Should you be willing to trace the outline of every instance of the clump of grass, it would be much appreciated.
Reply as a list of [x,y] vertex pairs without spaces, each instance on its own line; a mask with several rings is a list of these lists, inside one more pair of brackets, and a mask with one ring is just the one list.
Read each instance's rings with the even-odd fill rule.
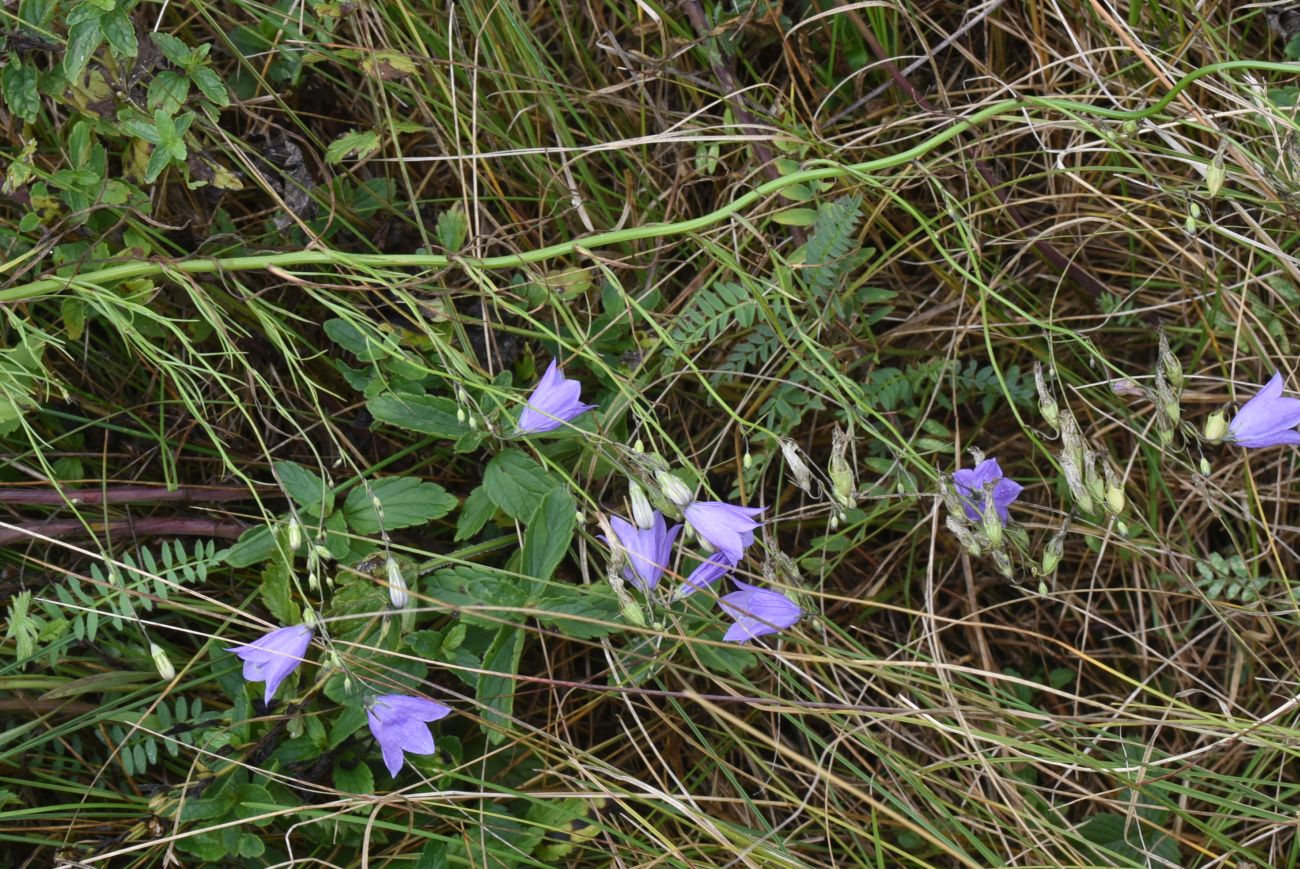
[[[1291,242],[1294,67],[1257,12],[1134,5],[1127,18],[1042,7],[921,5],[908,14],[817,3],[458,4],[437,14],[410,4],[236,3],[156,9],[25,3],[5,26],[4,97],[11,139],[0,235],[7,257],[0,395],[4,634],[0,689],[0,837],[13,862],[185,864],[400,861],[423,865],[1295,866],[1294,816],[1294,450],[1242,450],[1200,438],[1205,417],[1295,363],[1297,276]],[[765,507],[764,524],[736,576],[798,599],[805,616],[795,627],[745,646],[722,642],[721,587],[678,601],[609,584],[608,515],[629,515],[628,481],[654,489],[656,467],[711,498]],[[940,486],[973,447],[1022,485],[1004,563],[963,548],[945,526]],[[367,692],[428,695],[456,710],[434,726],[437,749],[391,779],[366,725]],[[308,618],[319,641],[267,707],[225,648]],[[552,437],[511,437],[521,400],[553,356],[599,408]],[[1039,412],[1034,365],[1100,474],[1109,463],[1125,504],[1084,503],[1063,462],[1063,431]],[[1157,329],[1185,375],[1170,409]],[[662,588],[677,587],[693,559],[675,557]]]

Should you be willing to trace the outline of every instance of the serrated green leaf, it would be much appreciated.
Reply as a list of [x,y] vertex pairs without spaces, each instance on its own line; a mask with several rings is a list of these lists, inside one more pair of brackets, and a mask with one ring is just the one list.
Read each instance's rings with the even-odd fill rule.
[[440,213],[437,219],[435,233],[441,246],[446,250],[453,253],[459,251],[465,242],[468,231],[468,222],[463,211],[457,206]]
[[[349,491],[342,508],[342,513],[353,532],[362,535],[377,534],[381,529],[390,530],[421,525],[450,513],[458,505],[458,499],[439,485],[412,477],[389,477],[372,482],[369,493],[364,486],[356,486]],[[382,518],[376,513],[373,500],[378,500],[382,506]]]
[[321,477],[300,464],[290,461],[277,461],[272,464],[276,475],[290,498],[307,512],[315,516],[328,515],[334,508],[334,493]]
[[576,505],[568,491],[557,487],[546,493],[528,521],[525,530],[521,569],[524,575],[531,577],[540,583],[548,581],[567,551],[572,539],[576,517]]
[[283,625],[293,625],[301,622],[301,611],[294,597],[291,569],[283,560],[277,558],[270,562],[262,571],[259,593],[264,606]]
[[0,90],[9,109],[14,115],[29,123],[34,123],[39,112],[40,104],[37,86],[37,71],[30,63],[11,56],[10,60],[0,73]]
[[221,553],[221,560],[233,567],[246,567],[267,560],[276,552],[276,541],[271,528],[265,525],[258,525],[243,532],[236,542]]
[[483,669],[491,672],[483,672],[477,677],[476,698],[485,710],[481,726],[491,744],[499,744],[507,738],[512,714],[515,692],[515,679],[523,646],[524,631],[514,626],[503,626],[497,632],[489,648],[483,657]]
[[138,50],[137,40],[134,26],[125,10],[119,7],[100,16],[100,25],[104,35],[113,51],[120,57],[133,58],[137,56]]
[[153,183],[171,163],[171,155],[168,149],[161,144],[154,145],[146,169],[144,179],[147,183]]
[[184,68],[189,65],[191,59],[192,51],[183,41],[176,37],[160,31],[150,32],[150,37],[162,52],[168,61],[178,67]]
[[337,165],[350,156],[354,155],[359,159],[363,159],[378,150],[380,143],[378,133],[372,130],[352,131],[343,135],[331,142],[326,151],[325,160],[327,164]]
[[470,539],[478,534],[495,513],[497,508],[484,487],[480,485],[472,490],[463,503],[458,519],[454,541],[459,542]]
[[559,482],[550,476],[536,461],[517,449],[507,449],[495,456],[489,463],[485,471],[483,485],[493,503],[515,519],[525,521],[532,515],[548,492],[560,486]]
[[333,772],[333,781],[335,788],[344,794],[355,795],[373,795],[375,785],[373,773],[367,763],[362,760],[354,761],[350,764],[342,760],[335,761]]
[[231,103],[226,85],[215,71],[205,66],[198,66],[189,70],[188,74],[190,79],[207,100],[219,107],[225,107]]
[[155,75],[149,85],[147,99],[147,106],[151,109],[160,109],[170,114],[179,111],[188,95],[190,83],[183,75],[170,71],[161,71]]
[[457,417],[457,405],[452,399],[420,395],[386,393],[368,401],[367,406],[374,419],[404,429],[448,439],[456,439],[471,432],[468,426],[460,422]]
[[[68,48],[64,56],[63,65],[65,76],[71,81],[77,81],[91,56],[104,40],[99,11],[91,9],[95,14],[87,14],[74,22],[71,14],[69,18]],[[76,11],[86,10],[89,4],[82,4]]]
[[619,604],[611,589],[606,584],[587,586],[574,586],[554,585],[534,606],[547,614],[536,616],[538,622],[576,639],[597,639],[623,629],[624,625]]

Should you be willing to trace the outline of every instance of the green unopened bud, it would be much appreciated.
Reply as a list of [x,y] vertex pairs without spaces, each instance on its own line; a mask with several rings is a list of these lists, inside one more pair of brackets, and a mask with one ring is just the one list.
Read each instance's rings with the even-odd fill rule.
[[320,590],[320,582],[317,572],[313,569],[309,569],[307,576],[307,583],[309,590],[315,592]]
[[654,511],[643,488],[634,480],[630,480],[629,485],[629,497],[633,521],[640,529],[651,529],[655,523]]
[[1184,376],[1180,361],[1172,352],[1165,332],[1162,327],[1158,332],[1159,342],[1159,363],[1160,369],[1168,380],[1173,389],[1175,396],[1181,393],[1184,383]]
[[1212,471],[1211,465],[1205,457],[1201,457],[1199,463],[1199,468],[1201,473],[1206,476],[1210,475]]
[[840,522],[839,517],[837,512],[832,512],[828,520],[828,526],[829,530],[834,531],[838,529]]
[[753,462],[752,456],[749,450],[747,449],[744,454],[742,460],[742,465],[745,470],[749,470],[752,468]]
[[1005,577],[1009,579],[1014,576],[1014,572],[1011,560],[1009,555],[1004,549],[996,549],[991,552],[991,556],[995,566],[999,572]]
[[1105,501],[1108,511],[1113,515],[1117,515],[1123,512],[1126,504],[1126,499],[1122,481],[1118,474],[1109,461],[1104,461],[1103,468],[1105,479]]
[[985,487],[983,509],[981,513],[981,528],[991,547],[995,550],[1002,548],[1003,538],[1003,524],[995,505],[992,485]]
[[476,416],[472,414],[467,414],[466,423],[471,430],[477,430],[479,422]]
[[639,454],[644,452],[644,448],[643,441],[639,438],[633,443],[632,448],[633,452]]
[[1042,574],[1049,577],[1055,573],[1063,556],[1065,536],[1069,525],[1051,537],[1044,549],[1042,557]]
[[1085,461],[1085,484],[1093,502],[1103,502],[1106,496],[1104,483],[1098,466],[1102,459],[1101,452],[1087,451]]
[[1222,147],[1216,153],[1207,167],[1205,173],[1205,182],[1208,195],[1212,198],[1216,197],[1222,188],[1226,177]]
[[464,407],[457,407],[457,418],[458,422],[462,425],[466,424],[467,420],[467,415]]
[[327,547],[321,544],[315,544],[313,550],[316,557],[322,561],[333,561],[333,554]]
[[626,621],[631,624],[638,627],[645,627],[647,622],[643,611],[637,602],[629,596],[625,596],[620,605],[620,611]]
[[302,547],[304,535],[301,523],[294,517],[290,517],[288,524],[288,545],[290,550],[294,552],[298,551]]
[[317,615],[311,607],[304,607],[302,614],[302,620],[304,625],[314,631],[318,623],[318,619]]
[[1210,414],[1206,422],[1204,430],[1204,436],[1206,440],[1212,443],[1217,443],[1223,440],[1228,431],[1228,425],[1225,413],[1220,410]]
[[679,479],[667,471],[656,471],[655,478],[664,496],[671,502],[681,508],[688,506],[694,499],[691,489]]
[[1124,137],[1130,137],[1137,133],[1139,128],[1136,120],[1129,119],[1122,122],[1119,129],[1120,131],[1120,135]]
[[399,610],[405,608],[409,602],[408,587],[396,559],[389,557],[386,562],[386,571],[390,601],[393,608]]
[[796,485],[807,494],[813,495],[813,479],[811,470],[803,460],[798,447],[792,440],[782,438],[779,443],[788,468]]
[[982,554],[982,548],[976,537],[965,523],[949,512],[945,520],[945,525],[972,557],[979,558]]
[[1055,430],[1059,428],[1059,406],[1046,383],[1041,364],[1035,361],[1034,368],[1034,376],[1040,412],[1047,423]]
[[161,678],[166,681],[170,681],[175,678],[176,672],[173,665],[164,649],[150,641],[150,653],[156,668]]
[[837,423],[832,433],[832,449],[827,473],[831,482],[831,494],[834,501],[844,512],[856,506],[855,484],[853,471],[847,457],[848,449],[851,443],[851,438],[848,433],[842,430]]

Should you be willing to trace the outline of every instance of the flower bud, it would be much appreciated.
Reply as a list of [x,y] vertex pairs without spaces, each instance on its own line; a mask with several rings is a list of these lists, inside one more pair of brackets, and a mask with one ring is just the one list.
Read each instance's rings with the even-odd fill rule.
[[1210,475],[1212,471],[1212,467],[1206,458],[1201,457],[1199,463],[1199,468],[1201,473],[1206,476]]
[[150,641],[150,653],[156,668],[161,678],[166,681],[170,681],[175,678],[176,674],[175,668],[163,648]]
[[1205,173],[1205,179],[1207,192],[1210,198],[1216,197],[1222,188],[1226,175],[1222,148],[1215,155],[1207,167]]
[[1001,549],[1003,541],[1003,525],[995,505],[993,497],[993,487],[989,484],[984,493],[984,501],[981,516],[981,529],[994,550]]
[[1126,504],[1126,499],[1123,484],[1118,474],[1109,461],[1104,461],[1103,470],[1105,477],[1105,488],[1104,497],[1107,508],[1114,516],[1122,513]]
[[333,561],[333,555],[326,545],[316,544],[313,546],[316,557],[323,561]]
[[1175,395],[1181,393],[1184,383],[1184,376],[1180,361],[1172,352],[1165,332],[1162,327],[1158,332],[1159,344],[1159,366],[1173,388]]
[[457,411],[457,417],[458,423],[462,425],[466,424],[467,418],[466,410],[462,407],[458,406]]
[[1102,460],[1102,454],[1094,451],[1087,451],[1085,461],[1085,484],[1094,503],[1104,501],[1106,496],[1105,486],[1101,474],[1097,469]]
[[1181,414],[1178,397],[1171,388],[1165,374],[1164,365],[1157,368],[1155,380],[1155,394],[1158,408],[1163,414],[1168,424],[1161,424],[1161,430],[1171,429],[1178,424],[1181,418]]
[[654,511],[643,488],[634,480],[629,480],[629,497],[633,521],[637,527],[644,530],[653,528],[655,521]]
[[294,517],[290,517],[288,524],[288,545],[290,550],[294,552],[298,551],[301,547],[303,543],[303,530],[300,522]]
[[1054,397],[1046,384],[1041,364],[1035,361],[1034,368],[1034,376],[1040,411],[1046,422],[1055,430],[1059,428],[1059,407]]
[[312,607],[304,607],[302,614],[302,620],[304,625],[314,631],[318,623],[318,618]]
[[1068,525],[1049,539],[1042,556],[1042,575],[1047,576],[1053,575],[1057,569],[1062,558],[1064,549],[1064,539],[1068,529]]
[[408,588],[397,561],[390,556],[386,561],[386,571],[389,590],[390,602],[394,609],[404,609],[409,602]]
[[1009,579],[1013,577],[1014,573],[1011,560],[1009,555],[1004,549],[994,549],[991,554],[993,562],[998,571],[1005,577]]
[[786,462],[796,485],[807,494],[813,495],[813,480],[811,471],[802,458],[798,447],[792,440],[783,438],[779,443]]
[[647,622],[643,611],[637,602],[629,596],[625,594],[620,603],[620,611],[626,621],[631,624],[637,627],[645,627]]
[[982,549],[979,542],[968,526],[953,514],[949,513],[945,520],[945,525],[972,557],[981,557]]
[[746,448],[742,461],[743,468],[746,470],[751,470],[753,463],[751,452]]
[[320,582],[317,572],[313,569],[309,569],[307,575],[307,583],[309,590],[315,592],[320,590]]
[[670,473],[662,470],[655,473],[656,480],[664,496],[671,502],[679,507],[684,508],[692,503],[694,499],[691,489],[679,479]]
[[847,452],[852,439],[836,424],[832,434],[832,448],[828,471],[831,484],[831,494],[834,501],[844,512],[856,506],[854,474],[847,458]]
[[1212,443],[1217,443],[1223,440],[1228,431],[1228,424],[1224,412],[1220,410],[1210,414],[1206,422],[1204,432],[1204,436],[1206,440]]

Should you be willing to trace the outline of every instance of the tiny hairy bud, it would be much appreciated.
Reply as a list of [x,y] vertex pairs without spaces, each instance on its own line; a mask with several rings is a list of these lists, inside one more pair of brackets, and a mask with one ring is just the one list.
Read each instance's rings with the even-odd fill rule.
[[644,490],[639,483],[634,480],[629,480],[629,497],[633,521],[637,527],[644,530],[652,528],[655,523],[654,511]]
[[838,513],[832,512],[828,521],[828,527],[832,532],[838,529],[840,522]]
[[321,544],[315,544],[313,548],[316,557],[323,561],[333,561],[333,555],[327,547]]
[[782,438],[779,444],[796,486],[807,494],[813,495],[813,479],[811,470],[803,460],[798,447],[791,439]]
[[303,543],[303,530],[300,522],[295,517],[290,517],[288,524],[288,545],[290,550],[295,552],[299,550]]
[[1009,579],[1014,576],[1014,572],[1011,560],[1009,554],[1003,549],[994,549],[991,554],[995,566],[999,572],[1005,577]]
[[304,607],[302,615],[303,624],[314,631],[318,623],[318,619],[317,615],[311,607]]
[[632,448],[633,452],[639,454],[644,452],[644,448],[643,441],[639,438],[633,443]]
[[320,582],[316,571],[313,569],[308,571],[307,576],[308,589],[314,592],[320,590]]
[[408,587],[396,559],[389,557],[386,561],[386,572],[389,589],[390,603],[394,609],[404,609],[409,602]]
[[1206,167],[1205,176],[1205,182],[1208,195],[1212,198],[1216,197],[1222,188],[1226,177],[1226,173],[1223,156],[1223,151],[1221,147]]
[[467,420],[467,416],[466,412],[464,408],[458,406],[457,411],[457,417],[458,423],[464,425]]
[[1069,525],[1051,537],[1044,549],[1042,557],[1042,574],[1047,577],[1055,573],[1063,556],[1065,536]]
[[1120,126],[1120,134],[1124,137],[1129,137],[1137,133],[1139,128],[1137,121],[1129,119],[1122,122]]
[[1107,508],[1114,516],[1123,512],[1126,504],[1126,499],[1122,481],[1110,462],[1103,460],[1103,470],[1105,478],[1105,486],[1104,497]]
[[982,548],[976,537],[967,525],[950,513],[945,520],[945,525],[972,557],[980,557],[982,553]]
[[1165,332],[1163,328],[1158,330],[1159,349],[1159,365],[1161,370],[1174,390],[1175,396],[1182,391],[1184,383],[1184,376],[1180,361],[1172,352]]
[[1087,451],[1085,461],[1085,484],[1093,501],[1099,502],[1104,500],[1106,496],[1105,486],[1101,475],[1097,469],[1102,460],[1102,454],[1094,451]]
[[984,493],[984,501],[981,516],[981,528],[992,548],[996,550],[1002,548],[1003,538],[1003,525],[994,503],[993,492],[993,485],[988,485]]
[[750,470],[752,468],[753,462],[752,456],[749,450],[747,449],[743,456],[742,461],[743,468],[746,470]]
[[833,501],[844,511],[852,509],[856,506],[855,481],[852,468],[847,458],[848,449],[851,443],[851,436],[837,425],[832,431],[832,448],[828,471],[831,484],[831,493]]
[[1206,458],[1201,457],[1199,463],[1199,469],[1202,474],[1206,476],[1210,475],[1212,471],[1212,467]]
[[1228,431],[1228,424],[1224,412],[1221,409],[1210,414],[1206,422],[1204,430],[1204,438],[1211,443],[1217,443],[1223,440]]
[[1041,363],[1035,362],[1034,367],[1034,376],[1040,411],[1046,422],[1055,430],[1059,428],[1059,407],[1045,380]]
[[635,626],[640,627],[645,627],[647,623],[644,613],[638,603],[629,596],[624,595],[620,603],[620,611],[626,621]]
[[156,668],[161,678],[166,681],[170,681],[176,677],[176,671],[165,650],[153,642],[150,642],[150,653]]
[[694,499],[693,495],[689,487],[679,479],[667,471],[656,471],[655,475],[656,481],[665,497],[671,502],[681,508],[690,505]]

